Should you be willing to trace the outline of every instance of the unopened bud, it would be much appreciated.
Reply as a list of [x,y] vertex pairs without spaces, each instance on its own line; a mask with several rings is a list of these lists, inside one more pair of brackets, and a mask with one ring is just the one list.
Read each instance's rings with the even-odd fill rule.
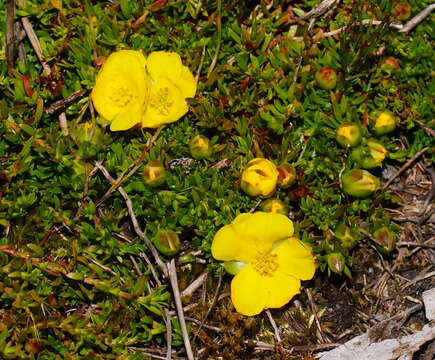
[[228,273],[232,275],[237,275],[243,268],[246,264],[246,263],[238,261],[228,261],[223,263],[224,268],[226,271]]
[[165,182],[166,178],[166,171],[161,161],[157,160],[154,160],[150,161],[144,166],[143,175],[144,180],[147,185],[152,187],[156,187],[161,185]]
[[336,131],[336,141],[341,145],[345,147],[349,146],[353,147],[359,144],[361,140],[361,133],[360,129],[358,125],[354,123],[346,123],[339,126]]
[[384,111],[380,112],[376,112],[371,115],[370,121],[373,131],[378,135],[383,135],[391,132],[395,130],[397,123],[395,116],[389,111]]
[[366,141],[363,145],[353,150],[351,155],[352,159],[356,161],[360,166],[366,169],[370,169],[379,166],[381,166],[383,161],[388,153],[385,147],[380,142],[375,139],[371,138]]
[[287,215],[287,207],[285,203],[278,199],[268,199],[264,201],[260,204],[260,209],[265,212],[279,213],[280,214]]
[[337,75],[334,69],[328,66],[326,66],[317,71],[315,75],[315,79],[318,86],[326,90],[331,90],[335,88],[337,81]]
[[394,250],[396,246],[396,236],[391,230],[386,227],[381,227],[373,233],[373,236],[376,241],[377,245],[377,248],[384,253],[387,254],[391,253]]
[[279,174],[275,165],[269,160],[262,158],[255,158],[248,163],[244,171],[242,172],[240,185],[242,190],[247,194],[251,196],[257,196],[270,197],[274,192],[276,187],[278,175]]
[[180,249],[180,241],[177,233],[173,231],[169,230],[159,230],[153,240],[155,246],[159,252],[166,256],[172,256],[178,253]]
[[397,59],[393,57],[388,57],[384,59],[381,65],[381,69],[387,73],[390,73],[400,68],[399,63]]
[[344,256],[340,253],[332,253],[327,256],[327,262],[329,269],[335,273],[340,274],[342,273],[345,267],[345,260]]
[[392,11],[392,15],[398,20],[408,20],[411,15],[411,8],[409,4],[407,2],[403,1],[402,1],[395,6]]
[[337,226],[334,232],[335,237],[339,240],[340,240],[342,247],[346,249],[351,249],[357,244],[358,240],[358,236],[355,231],[343,223]]
[[344,173],[341,178],[343,190],[346,194],[356,197],[366,197],[376,191],[379,187],[380,183],[379,179],[368,172],[368,171],[360,169],[354,169]]
[[189,146],[190,153],[193,158],[198,160],[203,159],[209,158],[212,154],[213,152],[213,146],[209,139],[206,137],[202,135],[197,135],[190,141]]
[[286,163],[277,167],[278,172],[278,176],[277,183],[280,187],[285,189],[288,188],[294,184],[296,180],[296,172],[295,168],[291,165],[287,163]]
[[96,125],[90,122],[87,122],[78,124],[77,125],[73,132],[77,142],[81,144],[85,142],[89,142],[93,144],[98,144],[101,140],[102,136],[102,132],[100,128]]

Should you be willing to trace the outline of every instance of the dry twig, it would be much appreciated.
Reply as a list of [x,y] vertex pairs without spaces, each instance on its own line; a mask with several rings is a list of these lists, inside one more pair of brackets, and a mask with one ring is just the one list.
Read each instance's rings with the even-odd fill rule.
[[84,95],[87,91],[86,89],[82,89],[75,92],[63,99],[59,100],[54,103],[49,107],[45,109],[45,113],[50,114],[50,115],[61,109],[65,107],[78,98]]
[[417,153],[410,159],[399,169],[397,173],[392,176],[383,187],[382,189],[384,190],[400,175],[408,168],[412,165],[412,163],[429,149],[429,147],[425,147]]
[[179,290],[176,269],[175,265],[175,261],[173,258],[167,265],[167,272],[169,276],[170,281],[173,292],[174,298],[181,330],[187,356],[189,360],[194,360],[194,358],[189,338],[185,321],[183,309]]
[[282,341],[281,336],[280,338],[279,330],[274,319],[273,318],[271,313],[269,309],[267,309],[266,312],[267,318],[268,316],[269,321],[271,324],[274,331],[276,341],[278,342],[276,343],[281,343]]
[[[131,200],[128,195],[123,188],[119,185],[118,190],[124,199],[126,203],[129,214],[132,221],[133,226],[136,233],[144,242],[150,250],[153,256],[156,263],[160,268],[165,277],[168,273],[167,268],[160,258],[158,253],[156,249],[152,243],[140,228],[137,218],[135,214]],[[94,162],[95,166],[97,166],[109,182],[115,184],[115,180],[110,174],[106,168],[99,162]]]

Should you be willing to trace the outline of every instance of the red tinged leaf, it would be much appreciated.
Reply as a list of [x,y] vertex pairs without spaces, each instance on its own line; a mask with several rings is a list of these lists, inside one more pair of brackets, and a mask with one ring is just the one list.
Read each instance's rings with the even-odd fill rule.
[[165,0],[156,0],[151,6],[151,11],[153,11],[154,12],[159,10],[165,6],[167,1]]
[[27,75],[23,75],[22,77],[24,90],[27,96],[30,97],[33,95],[33,90],[30,85],[31,80]]

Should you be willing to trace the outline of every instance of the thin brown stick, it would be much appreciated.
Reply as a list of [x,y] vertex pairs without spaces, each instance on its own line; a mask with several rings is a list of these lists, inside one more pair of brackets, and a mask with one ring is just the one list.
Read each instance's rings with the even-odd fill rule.
[[39,40],[37,37],[32,25],[27,17],[22,17],[21,20],[23,27],[36,54],[42,66],[44,71],[47,76],[51,74],[51,70],[45,59],[45,58],[42,53],[42,50],[40,46]]
[[414,242],[401,242],[397,243],[397,246],[402,246],[417,247],[433,249],[435,249],[435,244],[429,244]]
[[171,320],[170,316],[169,311],[166,307],[165,309],[166,323],[166,337],[167,345],[166,360],[171,360],[172,346],[172,329]]
[[15,37],[14,24],[15,4],[15,0],[7,0],[6,26],[6,58],[8,70],[9,75],[12,76],[12,72],[14,68],[15,60],[14,62],[15,48]]
[[[126,203],[127,207],[134,229],[136,233],[144,242],[150,250],[153,256],[156,263],[160,268],[164,276],[167,277],[168,273],[167,269],[165,265],[160,258],[158,253],[156,249],[152,243],[149,239],[143,232],[140,228],[137,218],[135,214],[131,200],[128,195],[120,185],[117,190],[119,191],[121,195],[124,199]],[[97,166],[109,182],[113,184],[115,183],[115,179],[111,176],[107,169],[99,162],[94,162],[95,166]]]
[[331,343],[327,344],[320,344],[310,345],[294,346],[292,349],[297,352],[301,352],[312,351],[312,352],[317,351],[333,349],[341,345],[342,344],[336,343]]
[[66,116],[65,112],[61,112],[58,117],[62,135],[64,136],[68,136],[69,134],[68,125]]
[[313,17],[318,17],[320,16],[330,9],[338,0],[324,0],[318,5],[314,8],[305,14],[298,18],[298,20],[304,20]]
[[420,216],[424,215],[428,208],[432,202],[432,201],[435,196],[435,170],[430,166],[426,167],[425,165],[425,170],[430,174],[431,182],[431,188],[427,194],[423,207],[420,211],[418,215],[419,216]]
[[282,342],[281,336],[280,338],[279,330],[274,319],[273,318],[271,313],[269,309],[267,309],[266,312],[266,314],[272,327],[274,331],[275,338],[278,344]]
[[196,332],[194,336],[194,338],[195,340],[200,331],[202,327],[212,310],[217,301],[221,286],[222,282],[222,275],[220,275],[218,279],[218,283],[216,289],[211,303],[204,317],[202,318],[201,323],[201,324]]
[[323,343],[331,343],[331,340],[324,333],[321,327],[321,325],[317,315],[317,307],[315,303],[310,289],[305,289],[308,299],[310,304],[311,310],[313,314],[317,329],[318,329],[320,337]]
[[221,331],[222,333],[222,329],[221,329],[217,327],[204,324],[203,323],[203,322],[199,320],[192,317],[186,316],[185,315],[185,320],[186,320],[201,326],[204,328],[220,333]]
[[400,175],[409,167],[410,167],[412,163],[429,149],[429,147],[425,147],[417,153],[410,159],[399,169],[397,173],[392,176],[383,187],[383,191],[384,190]]
[[167,271],[170,281],[173,292],[176,307],[181,330],[185,348],[187,356],[189,360],[194,360],[194,356],[192,351],[190,342],[185,321],[183,309],[179,290],[176,270],[174,258],[167,265]]
[[45,109],[45,113],[48,114],[52,114],[61,109],[65,107],[78,98],[84,95],[87,91],[87,89],[82,89],[73,93],[65,98],[55,102],[49,107]]
[[160,134],[164,126],[160,126],[154,134],[148,141],[144,148],[140,157],[132,164],[132,168],[127,175],[124,176],[125,172],[118,177],[110,188],[106,192],[101,199],[96,202],[96,207],[98,207],[102,204],[126,181],[133,175],[134,175],[141,166],[146,154],[153,145]]
[[418,14],[408,21],[402,28],[399,32],[408,32],[411,30],[421,22],[422,22],[424,18],[430,14],[435,8],[435,3],[428,6]]
[[191,296],[204,282],[206,279],[208,275],[208,272],[204,272],[187,287],[181,292],[181,297]]
[[[145,261],[149,267],[155,281],[158,286],[161,286],[161,282],[155,269],[153,265],[148,257],[145,252],[139,252],[139,257]],[[118,238],[127,242],[127,243],[131,243],[131,240],[127,237],[122,234],[114,232],[113,233],[114,235],[118,237]],[[138,273],[142,274],[140,270],[139,268],[138,270],[137,263],[135,266]],[[132,260],[135,265],[134,259],[134,257]]]

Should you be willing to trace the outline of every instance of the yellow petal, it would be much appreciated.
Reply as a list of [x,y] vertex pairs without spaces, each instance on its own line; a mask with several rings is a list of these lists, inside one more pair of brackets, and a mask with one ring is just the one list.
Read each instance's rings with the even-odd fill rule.
[[112,121],[110,127],[110,131],[120,131],[129,129],[136,125],[136,124],[141,123],[142,115],[143,108],[137,104],[132,105],[134,106],[130,106],[124,109],[119,113],[115,117]]
[[171,52],[157,51],[150,54],[147,59],[147,70],[150,76],[154,79],[161,77],[165,77],[177,84],[182,74],[182,62],[180,57],[177,53]]
[[252,316],[260,313],[264,309],[267,299],[267,293],[265,289],[262,285],[262,278],[250,265],[246,265],[233,279],[231,283],[231,298],[236,310],[243,315]]
[[246,238],[240,237],[234,230],[233,226],[231,224],[223,227],[218,231],[214,237],[211,248],[212,255],[216,260],[227,261],[232,261],[234,260],[244,262],[248,262],[257,255],[257,250],[255,246],[252,246],[252,243],[246,240]]
[[196,81],[191,72],[186,66],[182,66],[180,79],[177,83],[177,84],[180,88],[185,98],[193,98],[195,95],[197,87]]
[[244,239],[247,243],[251,243],[256,248],[257,252],[264,253],[269,252],[275,242],[291,237],[294,232],[293,223],[289,218],[281,214],[276,213],[256,212],[254,213],[247,213],[241,214],[234,220],[232,225],[235,232],[239,238]]
[[310,247],[296,238],[291,238],[286,240],[272,251],[270,252],[273,254],[277,254],[280,271],[284,272],[289,275],[291,275],[298,279],[305,280],[311,279],[314,275],[316,267],[315,266],[315,262]]
[[277,270],[273,276],[266,276],[262,277],[262,282],[263,286],[267,293],[267,300],[265,306],[267,308],[277,308],[281,307],[289,302],[294,296],[300,292],[300,280],[281,271]]
[[188,106],[179,88],[172,82],[166,78],[161,77],[150,80],[150,84],[148,104],[142,119],[142,123],[143,127],[155,128],[161,125],[176,121],[184,115],[188,110]]
[[98,113],[105,119],[110,122],[120,113],[133,104],[143,107],[146,100],[147,91],[145,67],[145,59],[141,52],[129,50],[123,50],[114,53],[109,56],[96,78],[96,82],[91,94],[91,98]]

